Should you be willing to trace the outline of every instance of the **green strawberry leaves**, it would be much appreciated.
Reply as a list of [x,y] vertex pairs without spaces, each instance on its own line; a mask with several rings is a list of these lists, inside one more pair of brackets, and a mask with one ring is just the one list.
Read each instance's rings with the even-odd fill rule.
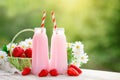
[[4,46],[3,44],[2,51],[5,51],[8,55],[9,51],[7,49],[7,45],[5,44]]

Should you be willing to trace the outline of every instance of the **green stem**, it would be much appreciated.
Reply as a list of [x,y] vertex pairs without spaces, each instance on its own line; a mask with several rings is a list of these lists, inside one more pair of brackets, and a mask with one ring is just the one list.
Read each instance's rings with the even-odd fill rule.
[[12,45],[14,41],[17,37],[18,36],[22,33],[28,31],[34,32],[34,30],[32,29],[26,29],[19,31],[13,38],[10,45],[10,55],[12,58],[12,51],[11,48],[12,50]]

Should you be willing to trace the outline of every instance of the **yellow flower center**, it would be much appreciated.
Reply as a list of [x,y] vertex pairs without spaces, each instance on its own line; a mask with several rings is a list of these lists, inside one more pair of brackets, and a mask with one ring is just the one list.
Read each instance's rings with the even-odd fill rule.
[[22,48],[25,48],[25,46],[22,46]]
[[29,42],[27,43],[30,45],[33,43]]
[[11,47],[14,48],[14,46]]
[[82,60],[84,60],[84,57],[81,57]]
[[0,59],[4,59],[4,56],[0,56]]
[[76,48],[79,49],[81,47],[77,45]]

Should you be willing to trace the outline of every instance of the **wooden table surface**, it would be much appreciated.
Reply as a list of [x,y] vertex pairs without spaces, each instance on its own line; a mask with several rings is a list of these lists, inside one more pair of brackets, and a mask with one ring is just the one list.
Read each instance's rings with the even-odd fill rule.
[[60,75],[56,77],[46,76],[48,77],[38,77],[33,75],[23,76],[17,74],[13,75],[5,76],[0,76],[0,80],[120,80],[120,73],[114,72],[103,71],[95,70],[82,69],[83,73],[79,76],[77,77],[73,77],[65,75]]

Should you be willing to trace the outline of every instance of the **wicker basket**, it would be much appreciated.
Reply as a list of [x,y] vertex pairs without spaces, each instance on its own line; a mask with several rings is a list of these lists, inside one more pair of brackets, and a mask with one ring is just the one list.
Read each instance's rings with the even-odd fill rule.
[[[32,59],[33,58],[27,58],[13,57],[12,55],[12,51],[10,46],[10,57],[8,57],[8,61],[14,66],[21,71],[26,67],[31,67]],[[34,30],[32,29],[26,29],[22,30],[15,35],[11,42],[11,47],[14,41],[17,37],[18,36],[22,33],[27,31],[31,31],[34,32]]]

